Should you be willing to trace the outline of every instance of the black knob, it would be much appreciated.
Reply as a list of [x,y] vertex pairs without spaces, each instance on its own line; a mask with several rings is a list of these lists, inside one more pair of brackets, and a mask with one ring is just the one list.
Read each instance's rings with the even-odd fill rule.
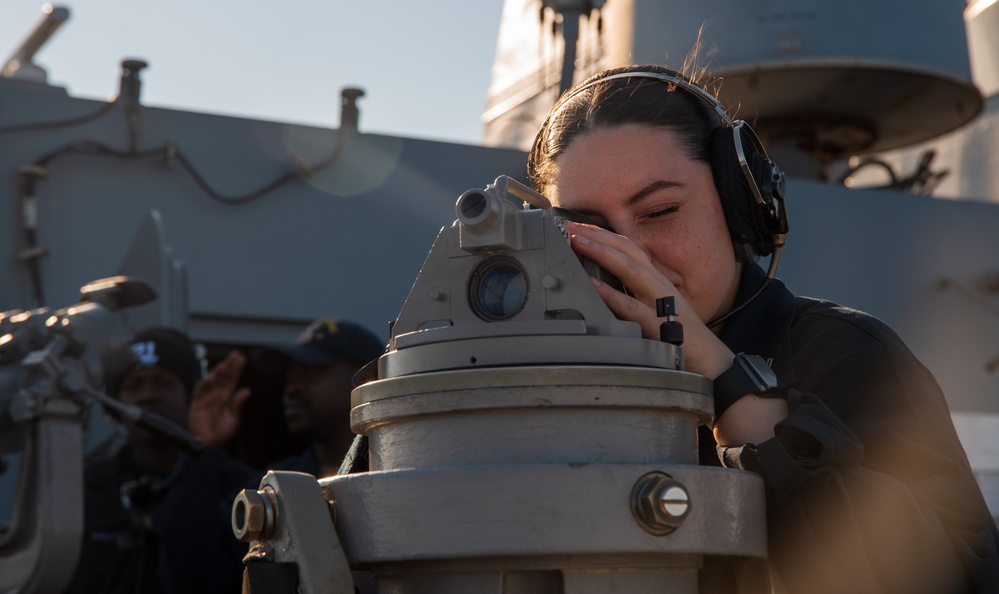
[[684,340],[683,329],[681,322],[675,321],[671,321],[663,322],[660,326],[660,340],[677,346],[681,346]]
[[684,340],[682,324],[674,319],[678,314],[678,304],[675,296],[667,296],[656,299],[656,303],[657,317],[666,317],[667,321],[663,322],[660,326],[660,340],[680,347]]

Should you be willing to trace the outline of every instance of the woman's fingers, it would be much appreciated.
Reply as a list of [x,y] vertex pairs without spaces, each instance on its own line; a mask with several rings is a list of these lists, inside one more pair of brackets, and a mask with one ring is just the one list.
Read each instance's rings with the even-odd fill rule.
[[570,223],[569,227],[572,234],[574,246],[578,245],[581,253],[589,256],[596,261],[605,258],[616,261],[618,265],[629,269],[630,272],[636,273],[640,272],[637,264],[643,261],[651,267],[651,263],[642,248],[626,237],[618,235],[597,227],[575,223]]
[[684,326],[685,341],[683,347],[687,370],[713,377],[730,364],[733,356],[730,350],[708,329],[669,279],[656,268],[643,249],[629,239],[596,227],[576,224],[570,226],[573,249],[582,256],[590,259],[619,279],[625,287],[625,293],[595,279],[593,281],[599,295],[618,318],[639,323],[645,339],[659,340],[659,327],[664,320],[656,316],[655,302],[660,297],[677,296],[679,308],[679,320]]
[[573,224],[572,231],[580,231],[572,235],[574,249],[581,255],[593,261],[619,279],[625,288],[624,294],[605,284],[595,284],[600,295],[615,314],[620,318],[640,323],[646,338],[657,338],[659,322],[655,309],[655,302],[660,296],[679,295],[672,283],[657,271],[643,250],[630,240],[598,228]]
[[615,315],[620,319],[632,321],[639,323],[642,329],[643,338],[658,339],[658,324],[650,307],[633,297],[621,292],[597,279],[590,277],[600,296]]

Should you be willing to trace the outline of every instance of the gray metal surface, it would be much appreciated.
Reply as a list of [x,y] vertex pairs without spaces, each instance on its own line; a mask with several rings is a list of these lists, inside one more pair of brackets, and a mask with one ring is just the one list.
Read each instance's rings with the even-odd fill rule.
[[[711,382],[700,376],[669,369],[605,366],[539,366],[442,371],[386,378],[358,386],[352,394],[352,428],[369,439],[370,471],[319,479],[324,498],[332,505],[336,534],[323,537],[310,522],[327,523],[318,506],[309,514],[275,488],[277,533],[270,537],[257,521],[251,553],[267,563],[298,562],[298,570],[313,579],[322,558],[302,557],[303,551],[326,551],[325,542],[331,540],[335,566],[340,566],[340,546],[351,568],[369,570],[379,592],[461,594],[472,592],[594,594],[608,588],[640,593],[662,591],[693,594],[714,572],[763,563],[767,553],[763,479],[752,473],[697,465],[696,427],[709,419]],[[756,566],[756,571],[736,569],[742,592],[767,592],[768,574]],[[670,490],[657,491],[649,476],[665,477]],[[589,336],[563,336],[567,348]],[[266,477],[258,500],[264,508]],[[290,538],[288,529],[302,534]]]
[[0,549],[3,553],[0,559],[0,591],[57,594],[63,591],[73,574],[82,544],[78,537],[83,531],[82,498],[78,496],[68,501],[61,497],[66,485],[83,484],[82,457],[74,458],[73,453],[82,451],[82,434],[79,421],[46,417],[33,425],[29,444],[20,463],[21,470],[15,516],[9,530],[0,535]]
[[[637,333],[624,334],[585,278],[585,266],[568,248],[557,219],[541,199],[531,211],[507,201],[501,179],[494,186],[459,198],[457,223],[442,232],[393,327],[388,352],[380,358],[378,380],[357,386],[352,394],[351,427],[368,445],[368,471],[322,479],[325,496],[334,505],[337,536],[352,567],[369,569],[380,590],[406,594],[431,591],[446,594],[486,590],[511,594],[519,588],[554,594],[587,594],[605,586],[644,593],[658,587],[691,594],[697,591],[705,558],[743,562],[766,559],[765,502],[761,477],[749,472],[698,466],[697,427],[711,421],[711,382],[682,370],[680,349],[671,344],[655,358],[618,366],[620,352],[644,352],[624,346],[654,344]],[[545,350],[585,359],[585,365],[551,365]],[[497,260],[505,264],[485,295],[476,289]],[[401,349],[412,359],[404,373],[385,373]],[[263,493],[244,496],[261,517],[267,495]],[[252,551],[270,547],[264,529],[256,529]],[[518,352],[513,343],[531,344],[536,327],[543,342]],[[439,330],[419,332],[427,321],[445,324]],[[283,564],[294,556],[277,553],[270,561]],[[761,587],[762,574],[747,579],[750,588]],[[560,280],[540,283],[546,290],[531,290],[539,278]],[[571,323],[551,332],[553,319]],[[491,354],[479,366],[478,351]],[[449,357],[438,345],[455,347]],[[539,358],[526,364],[525,353]]]
[[703,377],[678,371],[602,366],[553,366],[454,371],[382,380],[361,386],[354,391],[351,421],[354,432],[368,436],[372,470],[515,464],[543,464],[642,463],[697,464],[696,427],[707,422],[713,411],[709,382]]
[[[733,3],[723,0],[701,2],[635,3],[633,59],[638,63],[670,55],[670,62],[679,66],[702,34],[706,46],[701,63],[725,79],[720,96],[726,104],[739,105],[739,116],[756,123],[757,131],[768,136],[797,135],[807,128],[816,134],[811,140],[820,143],[842,143],[863,152],[904,146],[948,132],[969,121],[981,110],[982,97],[971,81],[961,0],[909,2],[904,10],[893,0],[849,0],[832,4],[813,1],[777,0]],[[849,137],[860,132],[872,135],[867,141]]]
[[[607,4],[600,12],[602,27],[580,26],[575,83],[603,68],[630,64],[663,63],[677,69],[705,67],[725,79],[720,91],[723,102],[738,106],[738,116],[752,122],[774,149],[774,139],[788,137],[801,141],[796,149],[828,154],[834,146],[839,159],[849,156],[847,149],[862,151],[886,150],[939,136],[970,121],[982,108],[982,96],[971,80],[962,0],[899,2],[892,0],[848,0],[832,4],[809,0],[702,1],[698,2],[637,0]],[[484,134],[485,144],[529,148],[539,124],[556,98],[559,85],[558,63],[564,53],[561,35],[548,33],[549,22],[537,20],[531,0],[507,0],[499,37]],[[786,162],[784,168],[799,176],[807,174]]]
[[[890,166],[897,176],[903,178],[916,172],[927,151],[934,151],[934,158],[930,164],[930,172],[940,176],[932,188],[933,195],[955,199],[968,199],[999,203],[999,135],[996,131],[999,124],[999,53],[996,48],[999,38],[999,4],[983,1],[971,3],[965,14],[973,79],[986,97],[983,113],[973,121],[953,132],[910,147],[870,156]],[[856,172],[853,181],[858,187],[881,186],[891,181],[883,168],[869,167]]]
[[[767,592],[768,575],[759,567],[767,553],[763,479],[752,473],[697,465],[696,428],[711,415],[710,382],[703,377],[675,370],[605,366],[517,366],[426,373],[382,379],[359,386],[352,394],[352,427],[370,442],[370,471],[320,479],[316,484],[332,507],[336,533],[323,536],[327,512],[311,502],[311,513],[273,486],[285,473],[269,473],[260,486],[271,487],[278,508],[272,537],[259,527],[250,553],[268,563],[298,562],[298,570],[314,580],[329,540],[335,568],[340,566],[340,546],[351,568],[369,570],[379,592],[465,594],[469,592],[595,594],[608,588],[640,593],[662,591],[694,594],[702,580],[735,566],[742,593]],[[662,532],[648,529],[644,505],[662,505],[670,526]],[[650,473],[669,478],[670,491],[637,496]],[[588,337],[565,336],[566,345]]]
[[[355,319],[384,335],[387,323],[396,316],[437,232],[454,218],[454,202],[464,190],[485,185],[502,172],[521,177],[526,163],[522,152],[360,133],[353,136],[335,164],[240,206],[212,201],[176,160],[74,154],[54,159],[37,185],[39,243],[49,251],[40,264],[46,301],[56,306],[75,302],[79,285],[116,273],[122,257],[149,211],[159,211],[166,242],[187,268],[192,333],[197,341],[251,343],[291,341],[311,319],[331,315]],[[336,151],[342,138],[337,130],[143,107],[138,113],[138,145],[143,151],[170,146],[182,153],[211,187],[230,198],[254,192],[304,164],[320,163]],[[129,144],[125,107],[118,105],[98,118],[80,125],[5,133],[0,138],[0,178],[8,189],[0,209],[0,227],[8,241],[0,243],[0,259],[9,263],[0,277],[0,310],[34,307],[28,270],[17,258],[23,246],[17,168],[72,142],[96,141],[125,152]],[[61,89],[0,78],[0,127],[66,120],[93,113],[106,105],[101,102],[71,98]]]
[[[682,355],[673,345],[651,341],[642,341],[632,338],[580,335],[574,332],[556,332],[546,335],[492,336],[487,338],[457,337],[458,333],[447,332],[450,328],[424,330],[421,335],[450,339],[442,342],[418,345],[390,352],[379,361],[380,373],[386,376],[404,375],[419,372],[474,367],[489,367],[497,365],[567,364],[586,365],[614,364],[626,366],[646,366],[677,370]],[[564,337],[581,338],[568,348]],[[551,326],[559,327],[561,323],[552,321]],[[546,326],[538,324],[543,331]]]
[[999,414],[999,377],[993,364],[999,356],[999,317],[995,312],[995,293],[990,288],[999,271],[999,205],[969,201],[955,201],[876,190],[849,191],[842,188],[795,178],[789,182],[788,208],[793,225],[778,275],[795,293],[820,297],[869,312],[892,326],[937,378],[953,411]]
[[132,243],[118,267],[118,274],[144,278],[157,295],[153,302],[129,310],[129,318],[136,328],[159,326],[168,326],[180,329],[186,332],[190,330],[189,301],[189,288],[185,263],[174,255],[172,246],[167,244],[162,217],[158,211],[152,209],[140,223]]
[[82,488],[83,482],[83,433],[85,397],[103,385],[104,370],[119,369],[126,363],[120,352],[132,335],[121,312],[114,312],[114,283],[96,283],[86,289],[95,289],[91,301],[55,311],[41,311],[0,317],[0,423],[0,448],[4,471],[0,475],[0,592],[61,593],[71,580],[81,550],[84,522]]
[[293,472],[269,472],[261,479],[260,488],[272,490],[276,497],[277,505],[275,512],[274,533],[267,541],[262,554],[276,557],[283,562],[298,564],[298,591],[302,594],[354,594],[354,585],[349,566],[334,529],[329,508],[319,485],[312,475]]
[[[482,191],[466,192],[456,203],[456,222],[439,234],[393,326],[391,347],[402,349],[405,345],[465,338],[520,334],[525,335],[584,331],[590,335],[640,337],[642,332],[636,323],[617,319],[599,297],[578,257],[569,246],[568,235],[560,226],[560,220],[552,216],[549,207],[526,210],[520,197],[508,190],[506,177],[500,177]],[[481,311],[482,293],[490,294],[477,281],[493,262],[513,263],[519,272],[515,275],[522,283],[519,309],[501,319],[492,319]],[[474,196],[482,210],[476,217],[467,216],[468,196]],[[434,324],[443,326],[424,333],[418,331]],[[574,321],[578,327],[563,327]]]
[[[670,565],[669,555],[731,555],[764,558],[766,553],[766,525],[762,505],[762,480],[752,473],[686,465],[572,464],[523,465],[400,470],[325,478],[319,482],[331,490],[336,512],[336,527],[349,560],[361,564],[409,561],[462,560],[469,571],[498,561],[507,567],[553,569],[567,566],[613,567],[606,559],[628,555],[641,555],[635,565],[641,567],[657,556],[662,564]],[[630,492],[635,482],[652,469],[666,472],[685,485],[690,492],[691,506],[687,518],[675,532],[662,537],[649,534],[635,522],[630,509]],[[699,568],[700,560],[690,559],[688,567]]]
[[[335,509],[337,535],[352,566],[369,568],[382,589],[407,594],[428,591],[447,593],[528,591],[585,594],[615,587],[630,592],[652,592],[667,586],[673,592],[697,592],[706,559],[747,560],[766,558],[766,526],[762,479],[753,473],[698,466],[696,429],[712,414],[709,380],[677,370],[635,367],[538,365],[466,369],[385,378],[359,386],[352,394],[352,428],[367,437],[370,449],[369,472],[320,479]],[[638,486],[651,473],[664,473],[683,496],[683,506],[664,531],[651,531],[638,514]],[[593,336],[559,336],[569,352]],[[765,582],[765,573],[743,579],[747,592]]]

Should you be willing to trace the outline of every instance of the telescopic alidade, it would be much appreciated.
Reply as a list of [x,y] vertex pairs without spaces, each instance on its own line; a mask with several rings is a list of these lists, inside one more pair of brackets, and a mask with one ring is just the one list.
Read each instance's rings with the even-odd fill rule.
[[378,359],[378,379],[355,388],[352,395],[351,429],[368,440],[370,471],[317,479],[297,473],[269,472],[257,492],[243,492],[234,505],[235,533],[252,542],[247,575],[253,594],[265,594],[264,584],[295,582],[303,593],[352,593],[351,571],[368,571],[382,593],[517,593],[696,592],[715,569],[738,567],[739,592],[760,592],[766,548],[763,484],[751,473],[698,465],[697,430],[713,413],[711,381],[683,370],[680,344],[643,339],[638,324],[614,317],[587,276],[603,274],[572,251],[562,218],[554,215],[547,199],[504,175],[486,188],[466,191],[456,202],[457,221],[441,230],[393,326],[387,352]]

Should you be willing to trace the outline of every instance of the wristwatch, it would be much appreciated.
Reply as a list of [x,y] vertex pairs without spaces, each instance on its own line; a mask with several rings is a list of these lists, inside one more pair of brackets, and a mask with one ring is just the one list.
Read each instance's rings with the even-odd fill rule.
[[735,357],[733,365],[714,380],[715,419],[720,418],[725,410],[735,402],[744,396],[751,393],[764,397],[777,395],[772,392],[779,385],[776,375],[764,359],[758,355],[747,355],[739,352]]

